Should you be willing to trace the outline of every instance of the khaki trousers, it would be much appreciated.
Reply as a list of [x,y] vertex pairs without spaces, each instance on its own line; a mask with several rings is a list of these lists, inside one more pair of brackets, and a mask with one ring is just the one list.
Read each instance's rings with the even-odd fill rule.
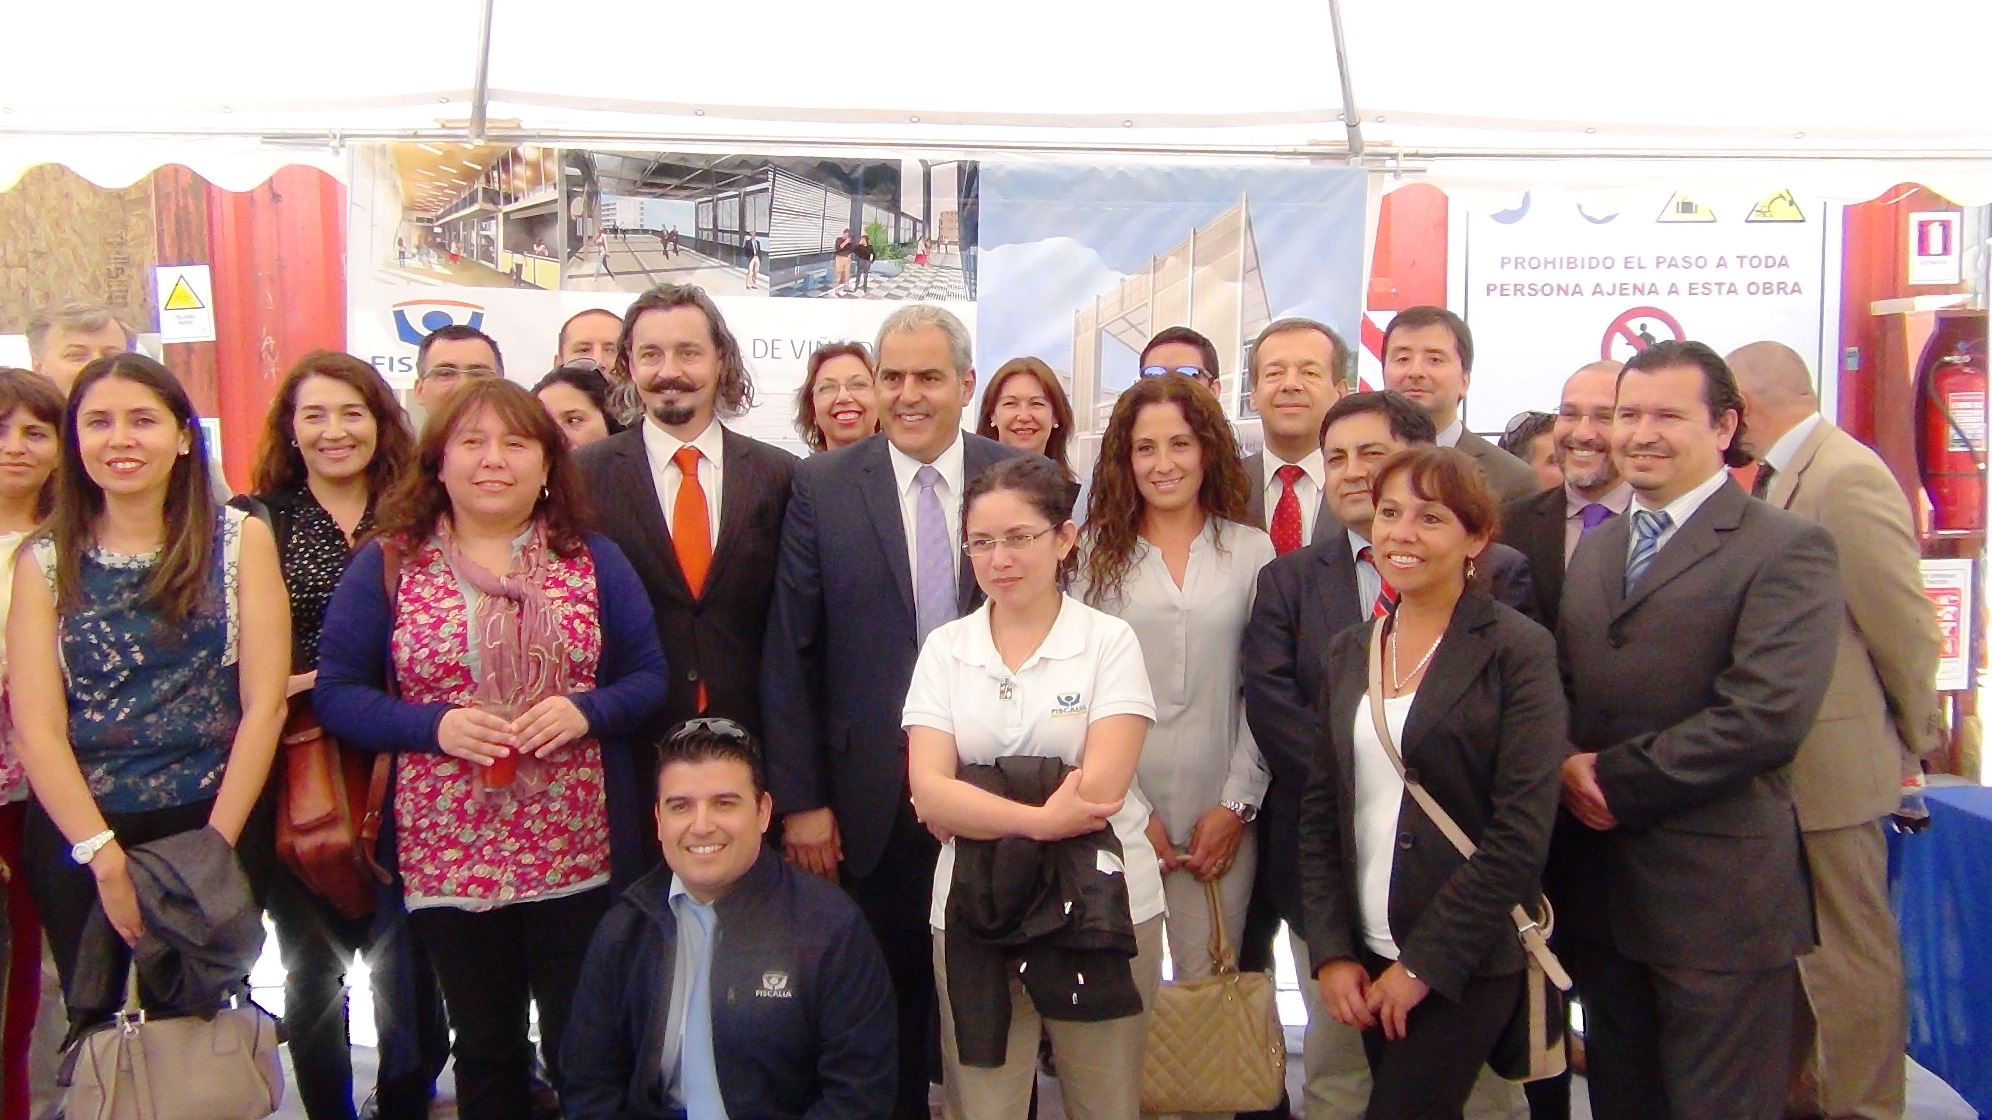
[[943,1099],[946,1120],[1023,1120],[1028,1114],[1038,1063],[1039,1038],[1049,1037],[1066,1115],[1071,1120],[1134,1120],[1139,1115],[1140,1081],[1149,1015],[1160,980],[1163,918],[1157,917],[1135,925],[1138,955],[1132,960],[1134,979],[1145,1006],[1142,1014],[1104,1022],[1073,1022],[1042,1019],[1017,978],[1010,980],[1011,1018],[1004,1066],[993,1069],[963,1067],[959,1061],[946,976],[944,932],[933,930],[933,962],[941,1021],[940,1029],[944,1064]]
[[1899,934],[1888,896],[1886,841],[1878,821],[1848,828],[1804,833],[1804,844],[1811,873],[1820,946],[1798,961],[1803,1003],[1798,1044],[1807,1065],[1816,1073],[1819,1112],[1827,1117],[1899,1120],[1905,1111],[1906,999]]

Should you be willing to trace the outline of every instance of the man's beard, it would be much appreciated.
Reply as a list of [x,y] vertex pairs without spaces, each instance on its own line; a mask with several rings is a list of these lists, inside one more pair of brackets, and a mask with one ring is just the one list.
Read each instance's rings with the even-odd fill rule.
[[1592,489],[1617,480],[1619,476],[1616,464],[1608,447],[1582,446],[1583,450],[1596,452],[1599,456],[1599,465],[1587,475],[1574,472],[1568,460],[1569,446],[1558,447],[1558,465],[1562,469],[1566,483],[1580,490]]
[[690,423],[696,413],[692,406],[684,404],[660,404],[651,409],[651,415],[664,427],[675,427]]

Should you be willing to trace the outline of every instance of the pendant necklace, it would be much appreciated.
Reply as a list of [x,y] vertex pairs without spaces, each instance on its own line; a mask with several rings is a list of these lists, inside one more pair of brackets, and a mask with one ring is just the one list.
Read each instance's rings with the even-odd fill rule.
[[1432,660],[1443,639],[1443,632],[1433,643],[1408,678],[1399,673],[1398,651],[1401,644],[1397,631],[1393,629],[1390,635],[1390,644],[1392,687],[1393,693],[1401,693],[1407,679],[1416,678]]
[[1013,699],[1014,695],[1014,681],[1006,679],[999,684],[999,699],[1007,701]]

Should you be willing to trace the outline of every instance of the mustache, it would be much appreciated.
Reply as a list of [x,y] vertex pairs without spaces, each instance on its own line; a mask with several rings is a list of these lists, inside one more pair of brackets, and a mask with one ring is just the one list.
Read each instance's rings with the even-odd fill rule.
[[647,391],[654,393],[671,392],[682,392],[687,393],[697,391],[697,385],[687,378],[680,376],[654,380],[646,386]]

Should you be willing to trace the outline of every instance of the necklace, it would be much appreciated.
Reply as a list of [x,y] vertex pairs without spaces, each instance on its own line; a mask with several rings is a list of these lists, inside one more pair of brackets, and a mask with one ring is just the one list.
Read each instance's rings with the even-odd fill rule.
[[1398,651],[1401,644],[1397,632],[1394,628],[1390,635],[1390,646],[1392,685],[1392,693],[1402,693],[1406,680],[1416,678],[1430,663],[1443,640],[1443,633],[1436,639],[1423,657],[1415,666],[1412,673],[1407,677],[1399,673]]

